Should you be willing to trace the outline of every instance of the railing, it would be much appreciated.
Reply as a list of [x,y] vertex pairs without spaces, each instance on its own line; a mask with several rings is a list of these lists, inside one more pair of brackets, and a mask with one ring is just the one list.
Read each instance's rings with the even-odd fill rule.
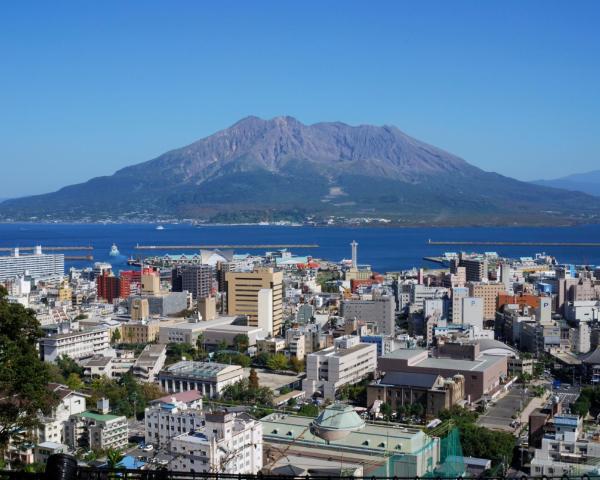
[[[362,477],[331,475],[330,476],[314,475],[301,476],[258,474],[231,474],[200,472],[181,472],[161,470],[100,469],[96,468],[78,467],[75,478],[68,478],[54,475],[54,472],[34,473],[15,471],[0,471],[0,480],[145,480],[305,480],[309,479],[314,480],[448,480],[463,480],[470,477],[443,477],[439,476],[409,477],[391,476],[387,477],[377,476],[366,476]],[[483,476],[478,478],[485,480],[591,480],[600,479],[600,475],[584,474],[583,475],[541,476],[518,475],[514,476]]]

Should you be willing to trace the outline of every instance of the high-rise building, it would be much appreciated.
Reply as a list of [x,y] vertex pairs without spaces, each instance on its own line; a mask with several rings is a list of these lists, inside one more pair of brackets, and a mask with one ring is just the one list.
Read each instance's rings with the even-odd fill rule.
[[213,268],[209,265],[202,264],[198,265],[187,265],[180,267],[181,281],[181,291],[186,291],[190,292],[194,300],[205,298],[211,295],[211,292],[213,280]]
[[119,298],[120,292],[120,283],[119,278],[115,276],[110,270],[108,271],[104,270],[102,274],[96,278],[97,292],[97,296],[102,299],[109,303],[112,303],[114,299]]
[[258,268],[251,272],[226,272],[227,293],[228,311],[229,315],[244,315],[248,317],[249,326],[259,326],[259,292],[263,289],[268,289],[272,290],[272,313],[273,335],[280,334],[283,317],[282,303],[283,287],[283,272],[276,272],[271,268]]
[[494,320],[498,301],[499,294],[505,292],[503,283],[481,283],[473,282],[469,284],[469,292],[471,297],[483,298],[484,304],[484,320]]
[[461,255],[459,266],[461,267],[465,267],[466,275],[466,280],[470,282],[481,282],[488,279],[488,263],[487,259],[483,258],[474,258],[468,257]]
[[35,246],[33,254],[21,255],[18,248],[14,249],[12,255],[8,256],[0,256],[0,281],[8,280],[23,275],[27,272],[27,275],[35,279],[40,279],[52,277],[62,277],[64,274],[64,254],[43,254],[41,246]]
[[377,327],[377,333],[385,335],[394,335],[395,331],[395,303],[391,296],[384,295],[370,300],[347,300],[342,302],[341,309],[341,315],[347,319],[356,319],[375,324]]
[[147,295],[156,295],[160,293],[160,278],[159,273],[151,270],[147,270],[142,273],[141,278],[141,286],[142,294]]

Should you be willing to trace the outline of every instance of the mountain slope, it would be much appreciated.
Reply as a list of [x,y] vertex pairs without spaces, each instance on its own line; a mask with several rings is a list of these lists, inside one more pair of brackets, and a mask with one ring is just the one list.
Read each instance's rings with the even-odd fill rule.
[[569,175],[564,177],[548,180],[538,180],[531,182],[539,185],[546,186],[581,192],[596,196],[600,196],[600,170],[597,170],[589,172]]
[[600,200],[587,195],[533,185],[484,171],[447,152],[419,141],[390,126],[350,126],[339,122],[305,125],[290,117],[278,117],[268,120],[249,116],[230,127],[182,148],[170,151],[152,160],[124,168],[110,176],[100,177],[47,194],[6,201],[0,204],[0,215],[6,218],[40,217],[69,219],[114,217],[123,213],[133,217],[142,213],[190,218],[236,220],[292,217],[297,219],[309,214],[351,216],[384,216],[406,224],[466,224],[547,223],[594,220],[600,211]]

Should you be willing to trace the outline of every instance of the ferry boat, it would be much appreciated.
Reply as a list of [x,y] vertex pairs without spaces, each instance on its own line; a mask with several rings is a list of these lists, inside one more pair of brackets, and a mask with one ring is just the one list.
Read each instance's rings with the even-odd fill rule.
[[156,228],[156,230],[164,230],[164,226],[160,225],[159,224]]
[[109,253],[109,254],[111,257],[115,257],[120,255],[120,253],[115,243],[113,243],[113,244]]

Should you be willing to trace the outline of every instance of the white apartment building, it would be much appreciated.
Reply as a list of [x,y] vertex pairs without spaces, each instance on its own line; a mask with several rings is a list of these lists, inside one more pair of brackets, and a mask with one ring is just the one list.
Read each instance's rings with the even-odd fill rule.
[[49,336],[40,340],[40,348],[44,361],[52,362],[63,355],[65,355],[73,359],[78,359],[100,354],[110,347],[109,327],[101,326],[92,329]]
[[199,430],[204,426],[204,416],[202,410],[202,394],[196,390],[188,391],[166,396],[152,402],[152,405],[145,409],[145,417],[144,424],[146,444],[151,444],[159,447],[163,447],[169,444],[169,440],[174,437],[186,433]]
[[302,385],[307,397],[311,397],[315,392],[320,391],[325,399],[335,400],[336,391],[345,384],[355,384],[377,369],[377,345],[373,344],[360,343],[359,337],[349,336],[336,339],[335,346],[306,355],[306,377],[303,381]]
[[206,472],[232,474],[257,474],[263,466],[262,443],[262,424],[245,413],[233,413],[218,412],[205,414],[205,423],[203,428],[174,437],[171,442],[170,453],[176,456],[169,466],[169,470],[195,473]]
[[303,360],[305,356],[306,344],[306,337],[300,330],[296,329],[288,329],[286,332],[286,341],[288,350],[291,357],[295,357],[299,360]]
[[59,444],[64,443],[65,439],[64,427],[71,415],[75,415],[86,411],[86,395],[72,390],[64,385],[54,383],[50,383],[48,386],[49,391],[58,397],[58,403],[49,414],[40,416],[40,423],[37,430],[37,441],[41,443],[46,442],[51,442]]
[[65,444],[74,449],[81,448],[93,450],[102,450],[110,448],[122,449],[128,446],[128,425],[126,417],[106,414],[95,413],[87,411],[76,415],[71,416],[69,420],[66,424],[65,433]]
[[596,470],[600,457],[600,443],[594,440],[592,434],[586,434],[583,430],[582,419],[576,415],[563,415],[554,416],[555,434],[544,434],[540,450],[536,448],[534,457],[531,462],[531,472],[532,476],[540,477],[544,475],[552,477],[559,477],[563,475],[579,476]]
[[0,281],[8,280],[23,275],[27,272],[29,276],[35,279],[42,279],[54,277],[62,277],[64,274],[64,254],[43,254],[41,246],[35,246],[33,254],[21,255],[18,248],[14,249],[12,255],[8,256],[0,256]]

